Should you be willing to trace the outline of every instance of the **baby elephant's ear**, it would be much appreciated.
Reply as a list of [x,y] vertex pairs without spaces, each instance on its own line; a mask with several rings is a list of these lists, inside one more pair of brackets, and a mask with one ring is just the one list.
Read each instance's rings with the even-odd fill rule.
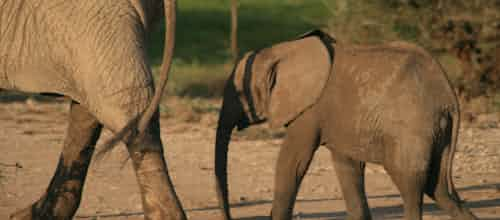
[[314,36],[310,36],[305,38],[276,45],[270,49],[275,57],[279,57],[278,61],[273,69],[275,73],[275,77],[269,100],[269,120],[272,127],[278,127],[286,125],[292,121],[303,112],[317,102],[329,78],[332,67],[332,60],[329,50],[319,38]]
[[269,79],[272,72],[272,65],[276,62],[274,57],[267,53],[259,51],[253,51],[245,54],[242,58],[236,65],[233,72],[234,75],[233,80],[234,86],[240,100],[245,115],[249,125],[260,123],[266,121],[268,117],[268,107],[270,90]]

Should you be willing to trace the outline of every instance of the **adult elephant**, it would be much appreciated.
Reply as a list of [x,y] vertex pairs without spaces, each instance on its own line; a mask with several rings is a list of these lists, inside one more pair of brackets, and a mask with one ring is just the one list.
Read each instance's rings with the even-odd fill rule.
[[469,220],[477,219],[469,210],[461,205],[452,181],[451,167],[459,128],[459,107],[454,93],[445,74],[438,63],[423,49],[412,44],[397,42],[374,46],[352,46],[334,43],[334,39],[321,31],[313,31],[295,40],[280,43],[261,50],[247,53],[236,66],[226,85],[216,133],[215,168],[218,195],[225,219],[230,220],[227,179],[227,160],[228,146],[233,128],[243,129],[251,125],[269,121],[272,127],[287,126],[286,135],[278,157],[272,208],[272,220],[291,220],[296,196],[301,182],[318,147],[323,144],[331,151],[335,168],[345,200],[348,215],[347,219],[356,220],[371,219],[364,187],[364,169],[366,161],[383,165],[400,191],[404,204],[404,220],[422,219],[423,194],[427,194],[454,219]]
[[[102,127],[107,127],[117,135],[108,146],[123,138],[129,152],[140,188],[146,219],[186,219],[171,182],[163,155],[163,148],[160,137],[158,112],[157,108],[164,89],[172,58],[174,44],[176,0],[119,0],[108,1],[98,0],[3,0],[0,4],[0,88],[35,93],[47,93],[67,96],[72,99],[69,117],[69,125],[57,169],[45,194],[31,206],[12,215],[11,219],[71,219],[79,206],[82,191],[89,164]],[[146,53],[146,37],[155,21],[164,14],[166,15],[166,44],[158,89],[154,90],[153,78]]]

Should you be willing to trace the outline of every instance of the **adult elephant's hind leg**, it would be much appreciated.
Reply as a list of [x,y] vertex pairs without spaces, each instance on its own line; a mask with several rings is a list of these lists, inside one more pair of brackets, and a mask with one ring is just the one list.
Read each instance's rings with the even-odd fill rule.
[[167,166],[163,154],[163,148],[160,137],[159,120],[158,112],[156,113],[144,135],[139,137],[131,143],[127,145],[134,167],[138,181],[142,197],[144,213],[146,219],[153,219],[161,220],[165,219],[178,220],[186,219],[181,204],[178,199],[168,173]]
[[71,219],[75,213],[80,203],[82,191],[89,164],[102,128],[101,124],[84,108],[76,102],[72,102],[71,105],[69,125],[63,148],[56,171],[45,194],[36,202],[27,208],[12,215],[10,219],[21,219],[25,220],[32,219]]
[[311,111],[307,111],[288,126],[286,137],[280,151],[277,164],[276,177],[275,176],[274,198],[272,206],[272,220],[288,220],[292,219],[293,209],[299,186],[307,170],[315,152],[319,145],[319,133],[315,117]]
[[332,157],[337,177],[341,186],[342,191],[343,195],[346,205],[348,215],[347,220],[370,220],[371,216],[366,196],[364,182],[364,176],[365,162],[359,161],[354,160],[348,157],[332,151]]

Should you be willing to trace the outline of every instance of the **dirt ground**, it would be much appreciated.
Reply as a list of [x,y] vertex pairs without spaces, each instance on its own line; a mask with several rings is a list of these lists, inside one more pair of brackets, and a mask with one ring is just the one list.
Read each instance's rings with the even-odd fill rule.
[[[40,102],[29,100],[28,101],[0,102],[0,219],[8,219],[9,214],[30,204],[40,196],[48,185],[56,166],[65,134],[68,103]],[[165,146],[169,169],[178,194],[190,219],[220,219],[215,194],[213,173],[214,137],[216,113],[208,113],[200,116],[197,120],[175,119],[171,117],[161,117],[162,136]],[[500,219],[500,132],[498,115],[480,115],[474,123],[464,124],[460,134],[459,146],[454,162],[454,180],[460,194],[469,208],[482,219]],[[274,168],[281,140],[279,135],[266,135],[264,126],[243,134],[236,134],[230,147],[229,164],[230,197],[234,218],[242,220],[255,220],[264,219],[269,214],[272,200]],[[134,174],[129,162],[121,169],[121,163],[126,156],[124,147],[120,146],[102,162],[93,161],[88,176],[81,205],[75,219],[142,219],[140,198]],[[295,210],[296,219],[346,219],[346,214],[343,200],[330,159],[329,152],[321,147],[315,157],[301,188]],[[369,165],[366,172],[367,190],[370,206],[375,219],[401,219],[403,212],[401,199],[394,185],[380,166]],[[425,219],[451,219],[426,197],[425,204]],[[17,163],[23,168],[11,166]],[[110,135],[106,132],[104,138]]]

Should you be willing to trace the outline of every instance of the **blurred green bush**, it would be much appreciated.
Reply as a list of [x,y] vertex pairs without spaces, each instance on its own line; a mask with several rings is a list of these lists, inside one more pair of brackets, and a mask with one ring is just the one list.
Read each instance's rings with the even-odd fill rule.
[[[479,96],[487,96],[498,100],[498,88],[500,84],[500,0],[498,0],[378,0],[239,0],[239,42],[240,53],[270,45],[274,43],[289,39],[313,28],[322,28],[330,31],[341,43],[379,43],[396,40],[402,40],[414,42],[428,49],[443,65],[461,95],[467,99]],[[170,94],[192,97],[219,97],[222,93],[224,82],[232,68],[229,46],[230,16],[230,1],[226,0],[200,1],[194,0],[179,1],[178,27],[176,52],[172,75],[168,90]],[[159,65],[163,42],[163,26],[159,25],[157,31],[151,35],[149,50],[153,66]]]

